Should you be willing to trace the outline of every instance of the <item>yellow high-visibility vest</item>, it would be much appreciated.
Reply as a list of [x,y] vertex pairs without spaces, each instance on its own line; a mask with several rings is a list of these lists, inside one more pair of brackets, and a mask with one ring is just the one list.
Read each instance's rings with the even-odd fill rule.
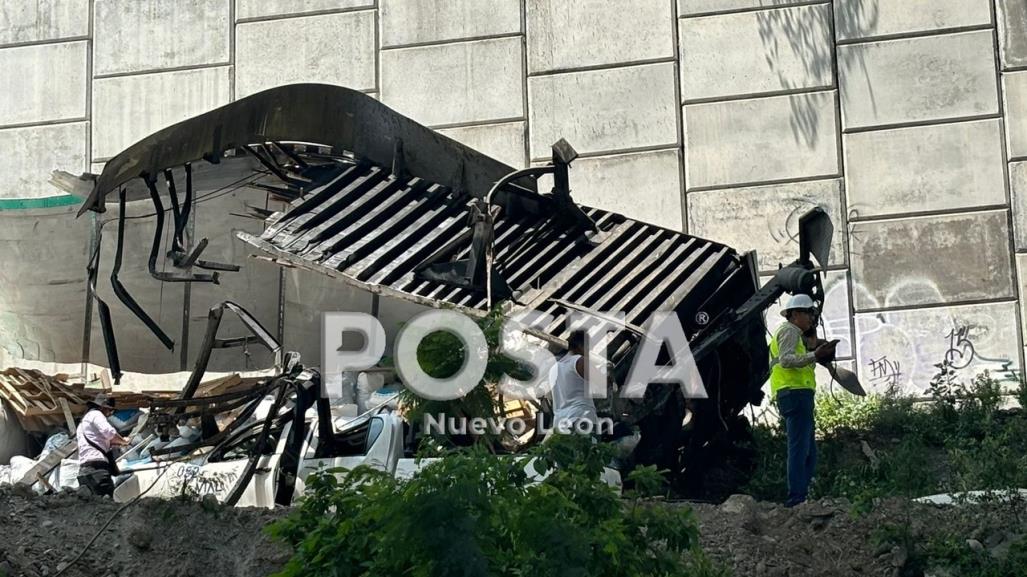
[[[778,392],[784,389],[815,389],[815,363],[799,368],[783,368],[778,360],[779,354],[778,336],[776,332],[770,343],[770,352],[772,369],[770,378],[772,398],[776,399]],[[800,356],[805,355],[807,351],[804,341],[800,336],[796,348],[795,353]]]

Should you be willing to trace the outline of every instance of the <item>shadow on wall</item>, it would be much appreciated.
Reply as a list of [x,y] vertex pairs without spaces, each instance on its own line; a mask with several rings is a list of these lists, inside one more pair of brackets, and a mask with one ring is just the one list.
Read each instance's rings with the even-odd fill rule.
[[[765,57],[770,68],[776,72],[783,88],[789,90],[805,88],[795,84],[787,71],[780,69],[781,53],[789,49],[803,64],[803,78],[818,78],[835,76],[836,37],[859,37],[876,26],[879,16],[878,0],[837,0],[826,5],[829,16],[835,22],[822,22],[818,19],[805,17],[806,12],[799,10],[768,10],[757,13],[760,36],[765,48]],[[819,138],[817,112],[810,100],[802,98],[791,98],[790,102],[792,111],[791,127],[796,143],[814,146]],[[857,51],[843,51],[838,60],[837,74],[845,74],[857,69],[869,80],[861,54]],[[872,86],[870,91],[871,103],[875,107]],[[781,0],[773,0],[773,5],[786,4]],[[839,86],[836,77],[833,86]],[[819,5],[808,8],[818,9]]]

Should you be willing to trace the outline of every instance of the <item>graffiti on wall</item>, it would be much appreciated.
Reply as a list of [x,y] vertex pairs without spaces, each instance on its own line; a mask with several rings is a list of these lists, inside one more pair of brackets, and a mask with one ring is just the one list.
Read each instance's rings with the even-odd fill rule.
[[[956,378],[968,381],[985,370],[1001,381],[1014,382],[1022,375],[1019,359],[1019,329],[1016,322],[1016,302],[900,310],[857,314],[855,329],[859,362],[858,372],[870,389],[879,392],[893,388],[904,394],[922,395],[943,364],[953,371]],[[937,291],[935,284],[925,279],[905,279],[890,290],[880,308],[901,307]],[[852,290],[865,290],[856,283]],[[868,290],[863,296],[870,299]]]

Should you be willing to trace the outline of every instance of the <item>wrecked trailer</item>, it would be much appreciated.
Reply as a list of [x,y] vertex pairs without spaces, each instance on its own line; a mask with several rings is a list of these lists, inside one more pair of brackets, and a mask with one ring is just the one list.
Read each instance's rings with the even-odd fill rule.
[[[270,89],[161,130],[113,158],[97,178],[65,179],[66,186],[90,193],[81,210],[103,211],[106,197],[117,190],[120,201],[150,198],[158,212],[164,212],[161,196],[169,197],[176,232],[171,264],[186,272],[171,278],[153,275],[157,281],[216,282],[216,276],[192,274],[205,243],[185,247],[177,232],[186,226],[189,216],[177,201],[176,184],[184,182],[187,199],[195,182],[215,176],[252,176],[250,184],[290,204],[284,212],[258,211],[268,225],[263,235],[237,235],[274,262],[323,274],[371,292],[437,308],[450,307],[480,318],[497,305],[508,315],[531,309],[554,315],[554,321],[535,335],[558,346],[567,342],[566,317],[574,311],[602,318],[603,311],[625,310],[625,329],[606,342],[613,367],[608,401],[599,408],[642,432],[634,461],[671,470],[684,493],[702,494],[706,472],[747,433],[743,407],[763,401],[761,389],[769,370],[763,311],[783,293],[806,293],[822,304],[823,292],[817,263],[826,264],[832,230],[827,214],[815,209],[801,219],[798,260],[782,268],[766,286],[759,287],[755,253],[742,254],[722,244],[574,203],[569,169],[577,155],[566,141],[555,143],[550,164],[518,171],[412,121],[365,94],[336,86],[301,84]],[[676,386],[651,384],[642,400],[618,399],[617,392],[637,351],[645,323],[655,311],[673,311],[684,326],[709,398],[686,400]],[[167,347],[166,337],[127,294],[116,293]],[[117,354],[113,327],[103,326],[109,362],[116,367]],[[554,186],[546,195],[538,191],[537,178],[552,174]],[[239,263],[212,263],[213,270],[226,270]]]

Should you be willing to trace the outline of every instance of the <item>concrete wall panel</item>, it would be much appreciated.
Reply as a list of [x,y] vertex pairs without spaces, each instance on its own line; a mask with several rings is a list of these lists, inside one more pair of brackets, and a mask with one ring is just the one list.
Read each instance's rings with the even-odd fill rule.
[[476,0],[381,0],[381,11],[382,46],[389,46],[446,41],[521,32],[521,17],[520,0],[494,0],[487,2]]
[[629,4],[604,0],[526,0],[529,73],[674,57],[674,22],[671,3],[665,0],[637,0]]
[[986,212],[856,223],[850,225],[851,268],[854,285],[854,306],[858,310],[952,303],[1015,296],[1012,274],[1007,211],[999,210]]
[[93,120],[92,155],[94,159],[111,158],[135,142],[165,127],[223,105],[230,101],[230,66],[99,79],[93,82]]
[[0,125],[10,125],[59,120],[86,118],[86,74],[87,42],[78,42],[40,45],[0,49],[0,69],[9,80],[0,92]]
[[507,164],[512,167],[519,168],[526,166],[525,131],[525,122],[520,122],[505,123],[442,129],[438,132]]
[[684,16],[702,14],[727,12],[765,8],[773,8],[787,5],[807,2],[809,0],[677,0],[679,15]]
[[857,211],[860,217],[905,213],[1000,205],[1006,202],[1000,122],[996,120],[978,121],[858,133],[845,135],[845,152],[847,192],[850,209]]
[[236,20],[255,18],[265,18],[314,12],[349,9],[374,6],[374,0],[236,0]]
[[[1016,271],[1018,282],[1019,295],[1023,295],[1027,294],[1027,254],[1015,254]],[[1023,319],[1027,319],[1027,300],[1021,297],[1020,300],[1021,336],[1022,341],[1027,343],[1027,323],[1023,323]]]
[[83,330],[85,321],[85,264],[89,249],[89,238],[93,220],[89,217],[75,218],[76,206],[55,209],[0,211],[0,250],[4,255],[4,266],[0,267],[0,344],[13,358],[48,361],[75,362],[81,359]]
[[1008,140],[1008,153],[1011,158],[1022,158],[1027,157],[1027,71],[1003,74],[1004,93],[1006,117],[1006,132]]
[[[1009,172],[1012,206],[1015,249],[1020,250],[1027,250],[1027,162],[1009,163]],[[1021,298],[1027,297],[1027,293],[1021,293]]]
[[[683,19],[679,23],[681,62],[682,96],[685,100],[713,98],[734,95],[750,95],[802,88],[831,87],[834,81],[834,52],[831,39],[830,7],[823,4],[782,9]],[[803,30],[801,37],[795,34],[795,30]]]
[[383,102],[401,113],[427,125],[440,125],[514,118],[522,118],[524,114],[522,42],[520,38],[513,37],[469,42],[381,51],[381,98]]
[[87,170],[87,153],[88,122],[0,130],[0,149],[8,152],[0,157],[0,170],[5,176],[4,186],[0,191],[0,198],[37,198],[59,195],[64,193],[48,183],[52,171],[56,169],[65,170],[74,174],[79,174]]
[[846,260],[844,237],[846,228],[842,209],[841,180],[827,180],[733,189],[724,189],[690,193],[687,197],[689,226],[689,233],[722,242],[738,250],[757,250],[760,269],[764,271],[776,270],[779,264],[786,264],[798,258],[798,222],[802,214],[815,207],[823,208],[831,217],[835,230],[831,250],[831,264],[844,264]]
[[1000,51],[1003,68],[1027,67],[1027,0],[996,0],[998,16],[1000,39]]
[[[658,151],[580,158],[572,164],[570,175],[570,185],[574,202],[621,213],[632,218],[674,230],[682,230],[681,177],[680,154],[678,150]],[[547,176],[539,180],[539,191],[548,192],[553,186],[552,178]]]
[[650,65],[534,77],[528,79],[531,154],[532,158],[549,158],[551,145],[562,137],[567,139],[579,153],[608,152],[635,148],[677,144],[677,128],[674,66],[671,62]]
[[985,30],[957,34],[839,46],[838,51],[843,120],[846,128],[876,126],[996,113],[998,109],[992,31]]
[[856,334],[859,363],[858,372],[862,383],[868,391],[883,393],[892,385],[902,393],[920,396],[925,394],[932,378],[939,370],[934,366],[947,360],[955,370],[957,379],[967,382],[986,369],[994,378],[1008,382],[1012,376],[1011,371],[1020,371],[1020,339],[1016,320],[1016,302],[999,303],[888,312],[856,315]]
[[989,0],[835,0],[836,35],[839,40],[853,40],[991,24],[991,9]]
[[375,21],[373,10],[239,24],[236,29],[236,97],[240,98],[271,87],[300,82],[313,82],[339,85],[358,90],[372,90],[376,89],[375,58]]
[[130,2],[115,0],[95,0],[94,9],[94,71],[97,75],[210,64],[229,63],[230,17],[230,0],[177,0],[173,2]]
[[89,0],[34,1],[12,0],[0,4],[0,45],[28,42],[36,42],[86,36],[89,32],[88,28],[89,18]]
[[689,105],[684,109],[687,182],[689,188],[723,186],[734,184],[765,182],[794,178],[820,176],[837,176],[839,171],[835,98],[832,92],[823,92],[737,101]]

